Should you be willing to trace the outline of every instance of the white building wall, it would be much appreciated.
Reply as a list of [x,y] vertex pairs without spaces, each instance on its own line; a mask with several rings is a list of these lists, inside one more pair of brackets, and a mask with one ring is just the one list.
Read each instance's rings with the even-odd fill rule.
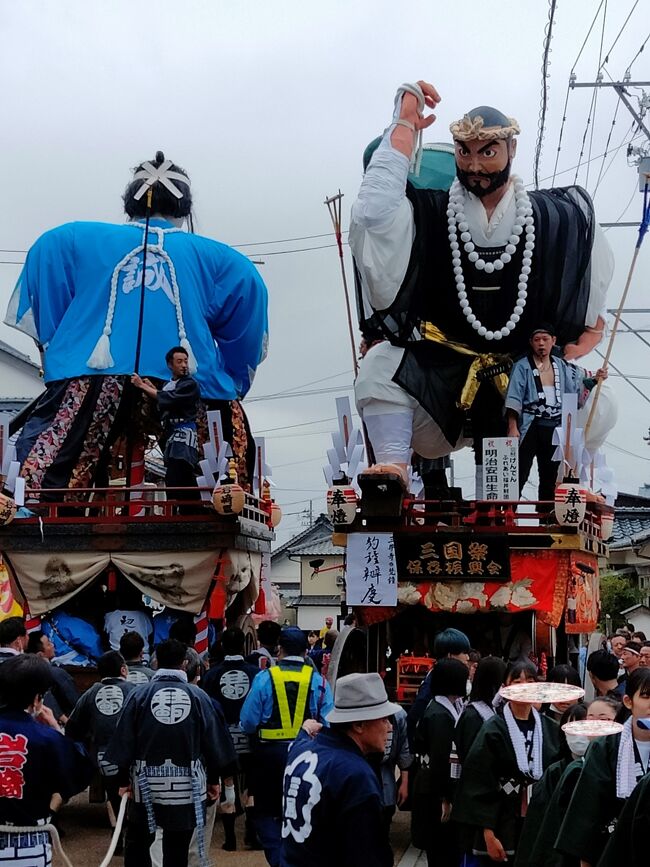
[[0,398],[33,398],[40,394],[44,388],[43,380],[39,376],[37,370],[5,353],[0,351]]

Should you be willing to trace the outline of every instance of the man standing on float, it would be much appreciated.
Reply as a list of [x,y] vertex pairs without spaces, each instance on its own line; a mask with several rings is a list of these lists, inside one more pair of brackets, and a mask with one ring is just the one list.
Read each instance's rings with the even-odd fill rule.
[[[143,446],[157,429],[130,382],[132,373],[162,383],[170,377],[162,352],[177,345],[187,356],[189,373],[197,382],[205,409],[221,410],[225,438],[232,444],[240,480],[248,471],[246,449],[248,429],[240,403],[250,388],[257,368],[267,353],[267,290],[253,263],[233,248],[193,233],[192,194],[188,174],[158,151],[154,160],[139,164],[122,197],[127,223],[71,222],[48,231],[32,245],[8,307],[5,323],[34,338],[42,353],[46,389],[33,408],[15,445],[22,475],[30,489],[86,488],[107,483],[106,470],[113,442],[125,435]],[[58,498],[45,492],[41,499]]]
[[406,481],[412,449],[425,458],[440,457],[473,441],[477,465],[481,463],[481,439],[506,434],[503,402],[511,360],[526,352],[531,328],[541,320],[553,323],[566,360],[578,359],[599,343],[604,329],[605,294],[613,272],[612,254],[596,222],[589,195],[578,186],[528,193],[521,179],[510,174],[519,130],[518,122],[492,107],[478,106],[450,127],[454,142],[457,177],[449,190],[416,190],[406,181],[422,131],[434,123],[435,116],[423,117],[424,107],[435,108],[441,99],[433,86],[421,80],[417,85],[402,85],[397,93],[393,118],[368,166],[352,213],[350,239],[363,295],[362,325],[378,329],[388,338],[368,351],[355,386],[357,401],[377,459],[375,472],[398,471]]

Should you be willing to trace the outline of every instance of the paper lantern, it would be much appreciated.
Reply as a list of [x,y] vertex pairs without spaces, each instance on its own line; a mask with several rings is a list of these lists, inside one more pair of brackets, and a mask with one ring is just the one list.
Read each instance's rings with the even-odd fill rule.
[[554,508],[557,521],[559,525],[573,526],[577,526],[583,521],[586,511],[586,500],[587,502],[586,490],[582,488],[579,482],[566,481],[559,484],[555,491],[555,504]]
[[599,515],[600,533],[602,540],[606,542],[611,538],[613,532],[614,520],[614,512],[609,510],[603,512]]
[[282,517],[282,509],[277,503],[273,502],[271,506],[271,526],[274,528],[278,526],[281,521]]
[[0,493],[0,524],[6,525],[13,521],[17,510],[16,504],[12,498]]
[[226,484],[215,487],[212,497],[213,506],[218,513],[222,515],[235,515],[239,514],[243,511],[245,504],[245,493],[242,487],[237,484]]
[[357,494],[353,487],[346,485],[334,485],[328,489],[326,500],[328,515],[334,525],[348,525],[353,523],[356,517],[357,509]]

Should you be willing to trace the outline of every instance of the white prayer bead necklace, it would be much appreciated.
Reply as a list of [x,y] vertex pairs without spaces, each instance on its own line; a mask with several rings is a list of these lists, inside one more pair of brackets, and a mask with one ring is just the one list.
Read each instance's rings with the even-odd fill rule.
[[[500,340],[514,330],[522,315],[527,302],[527,286],[535,244],[535,233],[532,207],[528,195],[520,178],[513,175],[516,212],[511,234],[504,252],[493,262],[482,259],[476,251],[469,229],[469,225],[464,211],[465,191],[458,179],[454,180],[450,189],[447,213],[450,245],[452,256],[452,265],[461,309],[467,320],[478,333],[487,340]],[[478,271],[484,270],[488,274],[501,270],[510,262],[523,235],[525,235],[523,260],[518,282],[518,297],[512,313],[505,326],[500,329],[493,331],[486,328],[473,312],[468,301],[461,260],[460,244],[462,244],[469,260]]]

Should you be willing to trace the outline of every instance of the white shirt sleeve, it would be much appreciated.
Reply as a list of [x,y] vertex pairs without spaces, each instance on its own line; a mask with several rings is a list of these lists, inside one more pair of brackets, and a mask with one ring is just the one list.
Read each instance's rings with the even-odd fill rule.
[[585,326],[594,328],[600,315],[605,323],[607,318],[606,309],[607,291],[614,273],[614,257],[610,246],[600,225],[596,223],[591,258],[591,278],[590,291],[585,321]]
[[391,126],[386,132],[381,144],[373,156],[364,176],[358,197],[352,208],[349,242],[361,277],[365,314],[369,314],[372,308],[380,310],[387,308],[393,301],[403,281],[409,262],[414,235],[414,222],[411,204],[406,197],[405,191],[410,159],[391,147],[389,137],[395,127]]

